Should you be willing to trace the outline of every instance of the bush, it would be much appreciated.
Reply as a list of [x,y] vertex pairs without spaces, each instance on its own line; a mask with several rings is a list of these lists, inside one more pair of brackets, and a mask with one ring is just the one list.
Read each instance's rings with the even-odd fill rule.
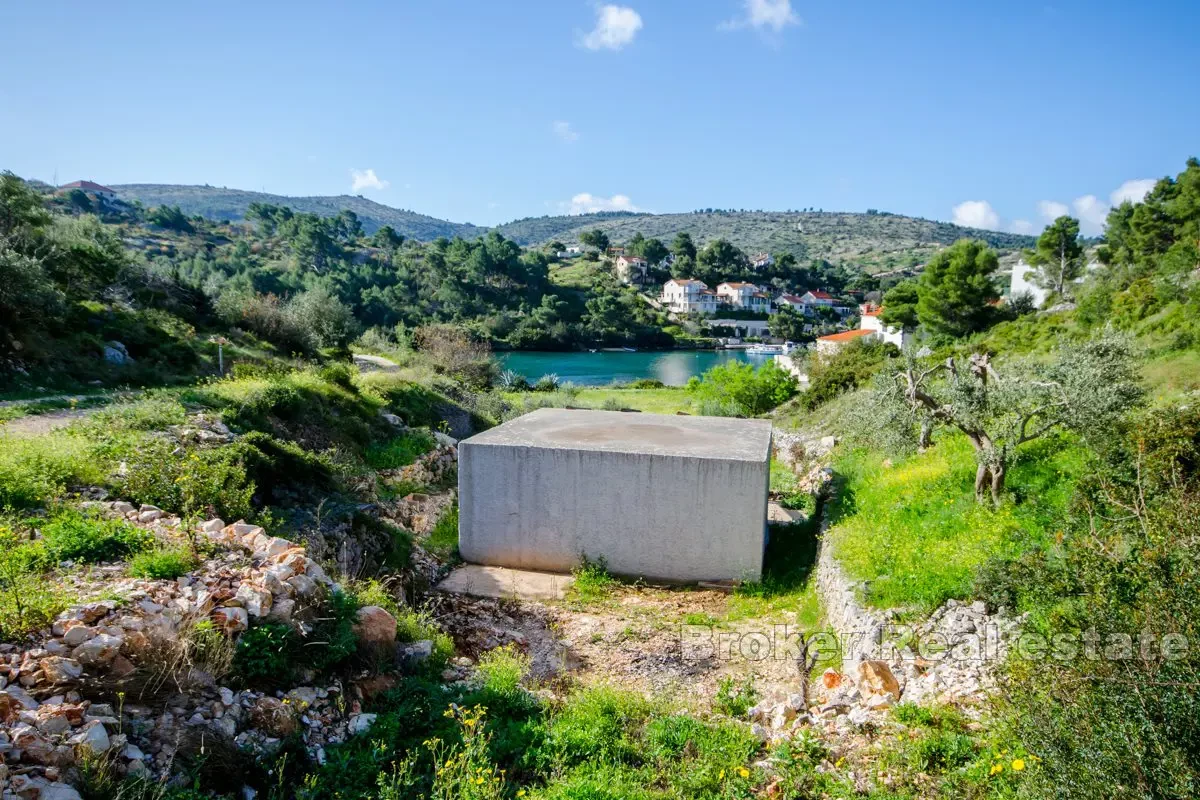
[[130,575],[140,578],[166,580],[173,580],[190,572],[195,566],[195,558],[189,550],[182,548],[149,550],[134,556],[130,563]]
[[799,398],[799,403],[808,410],[815,409],[842,393],[867,384],[871,378],[884,364],[888,356],[898,352],[893,344],[874,341],[855,341],[847,345],[833,355],[810,358],[808,367],[809,385]]
[[57,432],[45,436],[35,437],[5,437],[0,452],[0,508],[24,509],[40,506],[61,495],[69,486],[77,484],[95,484],[103,482],[105,475],[102,464],[98,462],[88,443],[76,437]]
[[765,413],[792,397],[797,390],[796,378],[771,361],[757,368],[749,364],[731,362],[714,367],[699,378],[693,377],[688,384],[688,389],[697,398],[702,414],[724,416],[754,416]]
[[57,561],[81,561],[87,563],[120,560],[151,546],[154,541],[153,535],[119,520],[110,520],[86,515],[77,511],[71,510],[58,513],[40,528],[48,554]]
[[154,440],[141,445],[127,463],[127,473],[119,488],[123,496],[187,516],[218,516],[229,520],[250,516],[255,485],[248,475],[244,461],[246,453],[244,446],[189,450],[176,456],[172,443],[160,440]]
[[0,527],[0,642],[12,642],[48,625],[70,603],[70,598],[42,574],[51,565],[42,542],[24,541],[8,528]]
[[287,684],[291,679],[293,668],[299,654],[299,641],[291,627],[285,624],[268,622],[250,628],[243,633],[237,644],[233,659],[233,670],[246,686],[274,686]]

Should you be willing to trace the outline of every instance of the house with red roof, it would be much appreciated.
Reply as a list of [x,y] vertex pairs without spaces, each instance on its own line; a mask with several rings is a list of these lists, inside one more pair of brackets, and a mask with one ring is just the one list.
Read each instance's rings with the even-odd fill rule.
[[766,313],[770,311],[770,297],[754,284],[742,282],[725,282],[718,285],[717,290],[718,298],[731,307],[732,309]]
[[704,314],[715,313],[721,305],[716,292],[712,290],[703,282],[695,279],[673,279],[665,282],[663,292],[659,301],[671,311],[677,313],[689,313],[696,312]]
[[86,180],[78,180],[62,185],[56,192],[60,194],[65,194],[73,190],[78,189],[84,192],[106,200],[115,200],[117,196],[116,192],[110,188],[94,182]]

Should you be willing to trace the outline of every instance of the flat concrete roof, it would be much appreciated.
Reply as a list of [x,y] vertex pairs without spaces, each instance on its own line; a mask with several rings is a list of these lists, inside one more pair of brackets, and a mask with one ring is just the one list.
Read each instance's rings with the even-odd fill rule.
[[552,449],[632,453],[727,460],[760,462],[769,456],[772,426],[770,421],[719,417],[674,416],[612,411],[559,409],[546,408],[534,411],[465,440],[462,444],[473,445],[518,446]]

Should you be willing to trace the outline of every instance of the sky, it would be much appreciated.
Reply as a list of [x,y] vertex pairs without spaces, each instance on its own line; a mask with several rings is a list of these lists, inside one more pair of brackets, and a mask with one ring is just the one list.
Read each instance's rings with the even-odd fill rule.
[[0,167],[38,180],[207,184],[290,195],[350,194],[456,221],[492,224],[528,216],[618,209],[681,213],[698,208],[882,210],[1000,230],[1035,232],[1063,211],[1081,218],[1085,233],[1098,234],[1110,203],[1140,198],[1157,177],[1177,174],[1200,149],[1200,3],[1193,0],[1085,1],[785,0],[442,0],[194,2],[0,1]]

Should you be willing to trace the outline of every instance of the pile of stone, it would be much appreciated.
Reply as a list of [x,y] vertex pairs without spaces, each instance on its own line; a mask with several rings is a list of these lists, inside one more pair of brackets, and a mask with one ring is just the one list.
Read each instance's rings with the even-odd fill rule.
[[844,734],[869,724],[886,725],[890,708],[900,702],[919,704],[951,704],[971,715],[980,709],[994,685],[994,670],[1002,664],[1013,641],[1019,636],[1024,616],[1010,616],[1004,608],[990,615],[984,603],[963,604],[951,599],[924,622],[914,626],[885,627],[885,637],[875,649],[882,657],[851,661],[844,671],[826,670],[807,704],[801,694],[755,706],[748,712],[756,734],[766,741],[806,727]]
[[[191,728],[211,729],[253,749],[267,751],[284,736],[301,730],[315,757],[320,757],[323,747],[365,727],[356,702],[343,703],[341,687],[302,687],[276,697],[218,687],[213,676],[183,662],[161,682],[171,694],[158,710],[134,704],[121,708],[87,701],[84,696],[115,694],[143,665],[158,671],[176,655],[181,634],[207,618],[234,638],[254,620],[273,620],[307,628],[302,611],[317,604],[322,593],[334,585],[320,566],[296,544],[241,521],[228,525],[215,519],[200,524],[197,532],[224,546],[189,575],[171,581],[119,578],[119,568],[105,567],[70,577],[81,591],[119,597],[81,604],[66,611],[26,646],[0,645],[0,797],[27,800],[67,800],[79,796],[63,780],[77,760],[87,754],[109,756],[123,774],[167,775],[182,736]],[[181,521],[157,508],[116,501],[89,505],[165,535],[180,536]],[[369,643],[384,637],[384,646],[395,646],[395,620],[389,616],[381,623],[370,615],[387,612],[371,607],[360,612],[359,634]]]
[[412,464],[398,469],[379,472],[381,478],[389,482],[421,486],[438,486],[444,484],[455,475],[457,468],[457,441],[439,432],[433,432],[438,444],[436,448],[422,456]]
[[231,430],[216,415],[200,412],[190,416],[184,424],[171,426],[168,430],[172,435],[182,443],[209,446],[227,444],[233,441],[235,437]]

